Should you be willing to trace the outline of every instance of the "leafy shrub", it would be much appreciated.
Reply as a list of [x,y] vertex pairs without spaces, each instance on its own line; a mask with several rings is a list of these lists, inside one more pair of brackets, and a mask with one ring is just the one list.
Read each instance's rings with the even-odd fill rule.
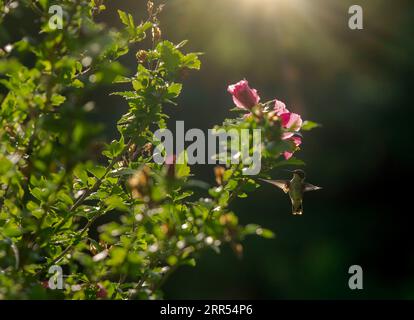
[[[272,238],[271,232],[256,225],[241,226],[229,206],[236,197],[244,197],[259,186],[254,178],[243,175],[243,165],[229,163],[215,168],[216,186],[208,187],[208,194],[199,199],[194,196],[194,189],[207,185],[192,178],[184,153],[166,164],[157,164],[152,159],[152,152],[159,142],[154,140],[153,130],[166,127],[164,107],[175,103],[182,90],[182,77],[190,70],[198,70],[201,65],[198,53],[183,53],[184,42],[177,45],[163,39],[158,18],[162,8],[148,1],[148,16],[144,22],[138,24],[131,14],[119,11],[119,16],[124,28],[118,31],[96,22],[96,16],[106,8],[102,0],[74,0],[0,1],[0,23],[9,27],[19,19],[27,21],[18,31],[1,30],[0,101],[0,298],[143,299],[162,297],[161,287],[169,275],[181,265],[194,265],[198,254],[208,247],[218,252],[223,243],[229,243],[238,255],[242,252],[241,240],[250,233]],[[262,129],[263,178],[274,169],[284,165],[301,165],[301,161],[290,157],[300,145],[290,138],[300,130],[286,124],[282,111],[274,109],[275,101],[236,109],[248,115],[227,120],[217,129]],[[105,145],[101,152],[105,159],[96,158],[96,138],[99,128],[88,116],[93,104],[87,99],[91,92],[104,85],[129,86],[131,90],[113,92],[130,107],[117,123],[120,138]],[[61,290],[50,290],[48,270],[54,264],[63,267],[65,287]],[[129,52],[131,47],[137,48],[137,72],[131,77],[117,60]],[[49,9],[53,4],[63,7],[63,29],[51,29]],[[310,128],[314,124],[307,122],[301,128]]]

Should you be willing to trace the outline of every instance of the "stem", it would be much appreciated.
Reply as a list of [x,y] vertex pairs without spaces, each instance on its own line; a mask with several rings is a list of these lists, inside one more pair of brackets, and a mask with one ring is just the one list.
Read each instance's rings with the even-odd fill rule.
[[[89,196],[94,192],[99,189],[100,186],[109,172],[111,171],[116,162],[118,162],[122,157],[125,151],[130,147],[132,143],[132,138],[125,147],[121,154],[115,158],[114,157],[106,170],[104,176],[97,180],[91,189],[89,189],[73,204],[68,213],[74,212],[86,199]],[[48,267],[60,261],[67,253],[73,246],[75,244],[76,240],[70,244],[54,259],[46,266]],[[82,229],[75,239],[81,238],[83,234],[87,231],[92,224],[100,215],[97,215],[90,219],[86,225]],[[71,216],[70,214],[57,225],[55,229],[55,233],[59,231],[64,224],[68,221]],[[38,275],[46,269],[46,267],[37,272],[36,275]]]
[[[229,206],[231,202],[235,199],[239,192],[241,188],[245,183],[245,179],[242,179],[244,180],[240,183],[238,185],[236,188],[231,194],[227,202],[227,206]],[[241,169],[240,166],[240,164],[238,164],[228,179],[229,182],[233,177],[236,171]],[[212,218],[213,214],[213,210],[214,208],[213,206],[209,211],[208,215],[206,220],[208,221]],[[222,190],[224,190],[224,189],[228,183],[228,182],[224,185]]]
[[83,204],[87,197],[89,197],[92,193],[97,191],[105,179],[106,177],[113,168],[116,163],[121,160],[123,155],[128,148],[130,147],[132,143],[132,138],[127,144],[124,149],[119,156],[113,158],[111,162],[107,168],[103,176],[97,180],[93,186],[85,191],[80,198],[77,199],[75,203],[71,206],[68,212],[68,216],[61,221],[55,228],[55,232],[56,232],[60,231],[61,227],[68,221],[71,216],[70,214],[74,212],[79,206]]
[[[37,272],[36,275],[37,276],[50,266],[55,264],[59,262],[68,252],[73,246],[75,244],[76,240],[70,244],[54,259],[46,266],[42,269]],[[97,215],[90,220],[88,222],[76,237],[77,239],[81,238],[85,231],[86,232],[92,224],[99,216],[100,215]]]

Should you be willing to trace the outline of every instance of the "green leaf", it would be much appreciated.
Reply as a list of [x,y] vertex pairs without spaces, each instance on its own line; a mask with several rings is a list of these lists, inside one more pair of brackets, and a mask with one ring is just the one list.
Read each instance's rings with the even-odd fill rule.
[[275,234],[270,230],[269,229],[265,229],[261,228],[263,229],[258,229],[256,232],[256,234],[264,238],[271,239],[275,238]]
[[58,194],[58,199],[62,201],[64,203],[69,206],[73,205],[73,199],[65,192],[67,191],[60,191]]
[[131,79],[127,77],[123,76],[117,75],[113,81],[113,83],[130,83],[131,81]]
[[54,94],[51,98],[51,104],[54,106],[58,106],[62,104],[64,101],[65,103],[66,97],[63,96],[58,94]]
[[71,84],[74,88],[82,88],[84,87],[84,83],[78,79],[74,79]]
[[181,265],[187,265],[193,267],[197,266],[196,265],[196,260],[193,258],[188,258],[190,259],[186,259],[181,262]]
[[3,234],[7,237],[17,237],[21,235],[21,231],[18,225],[13,222],[9,221],[3,227]]
[[13,163],[7,159],[7,158],[2,155],[0,155],[0,175],[4,175],[13,167]]
[[182,84],[178,83],[172,83],[168,88],[168,98],[176,98],[181,94],[182,88]]
[[122,153],[125,148],[124,140],[123,137],[118,141],[115,140],[111,142],[111,144],[106,146],[107,148],[108,149],[103,152],[103,155],[107,156],[108,158],[112,159],[118,156]]
[[213,198],[217,198],[221,193],[223,191],[223,187],[221,186],[217,187],[210,188],[209,193],[209,195],[213,197]]
[[293,143],[289,141],[285,140],[283,141],[277,141],[279,142],[273,141],[271,142],[266,145],[266,153],[270,155],[272,157],[276,157],[278,156],[285,151],[294,151],[295,147]]
[[189,197],[195,192],[191,191],[187,191],[183,192],[181,191],[178,196],[177,195],[174,199],[174,201],[179,201]]
[[122,23],[127,26],[130,26],[130,21],[127,14],[123,11],[121,10],[117,10],[118,12],[118,14]]
[[139,92],[140,91],[146,87],[142,84],[142,82],[135,80],[133,80],[132,83],[134,90]]
[[228,181],[233,174],[234,171],[231,169],[229,169],[225,171],[223,175],[223,181],[226,182]]
[[88,179],[88,175],[86,170],[80,166],[78,166],[74,171],[74,175],[83,183],[81,184],[87,185]]
[[104,203],[108,206],[107,210],[110,211],[116,209],[123,211],[127,211],[129,210],[127,206],[124,203],[121,197],[120,197],[116,195],[113,195],[106,199],[104,199]]
[[187,163],[188,163],[188,156],[186,151],[183,151],[177,158],[175,168],[175,174],[178,179],[185,178],[189,176],[191,172],[191,170]]
[[163,62],[163,66],[169,73],[173,73],[178,70],[179,67],[181,63],[181,60],[183,56],[181,52],[177,49],[175,47],[171,42],[167,41],[163,41],[158,44],[156,49],[158,53],[159,51],[161,61]]
[[31,189],[30,192],[35,198],[39,200],[44,202],[46,201],[49,194],[49,190],[45,189],[47,188],[41,188],[38,187]]
[[275,237],[275,235],[271,230],[265,229],[258,225],[254,224],[248,224],[250,225],[246,225],[243,230],[243,235],[253,235],[253,234],[261,236],[261,237],[270,239]]
[[253,179],[249,179],[243,184],[241,189],[246,192],[252,192],[256,190],[256,189],[260,187],[260,184],[256,183]]
[[126,26],[125,30],[126,30],[129,36],[129,42],[133,43],[134,42],[138,42],[143,40],[146,36],[146,32],[152,25],[152,23],[148,21],[139,25],[140,26],[135,26],[134,17],[130,14],[125,13],[124,11],[118,10],[118,14],[122,23]]
[[46,10],[48,7],[48,2],[50,1],[46,0],[39,0],[39,4],[41,5],[44,10]]
[[110,177],[114,177],[129,176],[133,175],[136,171],[136,170],[128,168],[120,168],[112,170],[109,174]]
[[308,131],[309,131],[315,128],[321,127],[321,125],[315,122],[310,121],[306,120],[308,121],[304,121],[302,125],[301,130]]
[[136,27],[135,32],[135,36],[134,41],[142,41],[146,36],[146,32],[150,27],[151,29],[152,23],[150,22],[146,22]]
[[131,99],[135,99],[139,98],[139,94],[138,96],[137,93],[133,91],[125,91],[123,92],[115,92],[111,93],[111,95],[115,95],[120,96],[126,99],[126,100]]
[[110,258],[107,263],[111,266],[118,266],[122,264],[125,260],[127,253],[126,248],[116,247],[110,251]]
[[201,66],[201,63],[198,57],[199,53],[189,53],[182,58],[181,62],[184,67],[191,69],[199,70]]
[[293,157],[287,160],[282,160],[273,165],[272,166],[273,169],[285,166],[305,166],[305,162],[299,159]]
[[171,266],[173,266],[177,264],[178,260],[179,259],[175,256],[172,255],[167,258],[167,263]]
[[232,191],[237,188],[238,184],[239,183],[235,180],[229,180],[227,184],[225,186],[225,190]]
[[101,166],[97,166],[90,168],[87,170],[97,178],[100,179],[104,176],[106,172],[106,168]]

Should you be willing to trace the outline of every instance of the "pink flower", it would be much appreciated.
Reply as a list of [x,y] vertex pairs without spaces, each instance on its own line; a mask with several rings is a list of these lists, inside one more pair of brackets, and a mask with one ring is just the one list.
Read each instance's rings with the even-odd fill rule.
[[284,113],[280,115],[280,116],[282,123],[282,127],[283,127],[287,129],[295,131],[299,131],[301,129],[302,125],[302,120],[299,114],[293,113]]
[[276,113],[276,115],[280,116],[280,115],[285,113],[289,113],[288,109],[286,107],[285,103],[281,102],[283,101],[276,100],[274,110]]
[[[285,140],[289,140],[293,142],[296,147],[299,147],[301,145],[302,141],[301,137],[297,136],[291,136],[288,138],[283,139]],[[285,151],[283,154],[286,160],[290,159],[293,155],[293,152]]]
[[247,109],[251,109],[259,103],[260,99],[259,94],[258,96],[257,90],[250,88],[247,80],[243,80],[233,85],[228,86],[228,92],[233,96],[233,100],[236,106],[240,108]]
[[289,112],[289,111],[284,103],[278,100],[276,100],[274,110],[276,113],[276,115],[280,117],[282,123],[282,127],[291,130],[295,131],[299,131],[301,129],[302,123],[303,123],[300,115],[298,114]]

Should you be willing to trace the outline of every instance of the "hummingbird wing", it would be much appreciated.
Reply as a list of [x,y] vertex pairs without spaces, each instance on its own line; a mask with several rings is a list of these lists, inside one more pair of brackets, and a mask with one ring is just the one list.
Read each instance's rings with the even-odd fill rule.
[[285,192],[283,193],[288,193],[289,191],[289,180],[273,180],[259,179],[265,182],[269,183],[279,188]]
[[320,187],[307,183],[305,183],[304,186],[304,192],[310,191],[314,191],[322,189],[322,187]]

